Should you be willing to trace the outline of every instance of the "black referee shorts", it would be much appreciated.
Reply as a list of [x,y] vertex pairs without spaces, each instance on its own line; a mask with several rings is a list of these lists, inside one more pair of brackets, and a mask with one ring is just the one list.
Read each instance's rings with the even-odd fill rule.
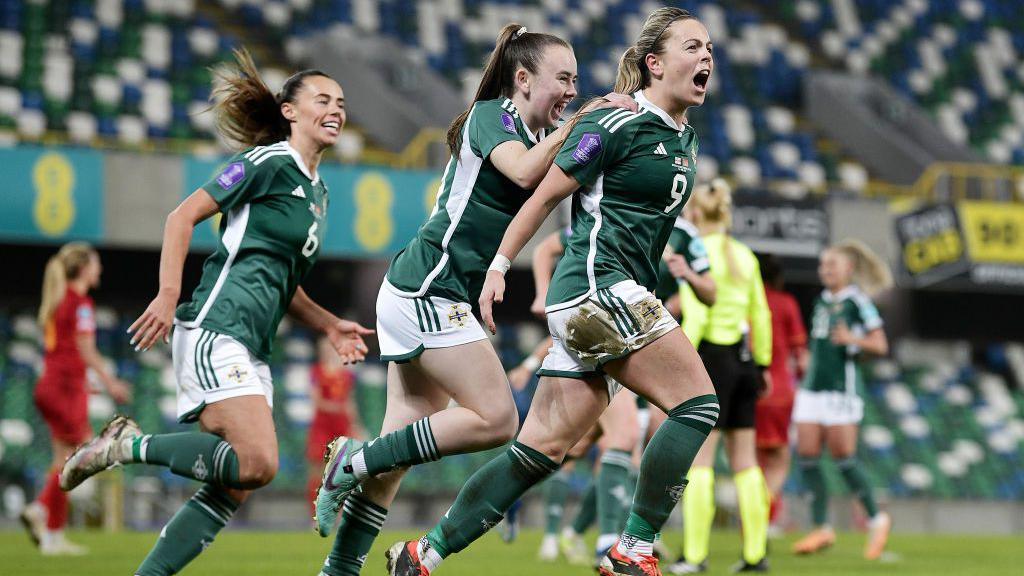
[[715,389],[720,407],[720,415],[715,428],[722,429],[754,428],[755,424],[755,410],[761,383],[758,369],[745,350],[745,342],[741,341],[732,345],[719,345],[704,341],[699,346],[698,351]]

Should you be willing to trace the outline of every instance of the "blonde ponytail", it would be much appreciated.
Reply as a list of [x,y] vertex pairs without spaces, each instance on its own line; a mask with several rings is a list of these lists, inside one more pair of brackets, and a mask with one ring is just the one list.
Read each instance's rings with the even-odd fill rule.
[[619,61],[617,76],[614,88],[615,92],[623,94],[632,94],[642,89],[645,85],[643,72],[641,68],[637,47],[634,45],[626,49]]
[[68,280],[77,278],[81,271],[88,263],[89,259],[96,255],[95,251],[89,244],[82,242],[72,242],[65,245],[53,256],[49,259],[45,268],[40,307],[36,318],[41,328],[45,329],[66,292]]
[[732,249],[733,240],[729,234],[732,224],[732,193],[731,186],[724,179],[716,178],[708,185],[703,185],[695,187],[692,194],[692,200],[697,213],[698,226],[703,235],[712,231],[722,231],[723,250],[731,278],[737,282],[743,282],[747,280],[741,272]]
[[893,279],[890,269],[883,259],[872,250],[862,241],[855,239],[845,239],[832,247],[846,256],[852,264],[852,282],[861,288],[868,296],[873,296],[893,286]]

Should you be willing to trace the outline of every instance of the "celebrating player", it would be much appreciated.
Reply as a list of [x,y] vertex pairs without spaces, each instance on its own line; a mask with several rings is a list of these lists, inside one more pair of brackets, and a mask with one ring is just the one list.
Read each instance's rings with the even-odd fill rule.
[[[757,259],[748,247],[731,237],[728,232],[732,224],[732,191],[724,180],[716,179],[711,184],[695,188],[692,202],[695,221],[703,237],[717,291],[716,303],[709,308],[697,302],[691,290],[683,290],[683,330],[697,348],[714,385],[722,411],[716,426],[697,456],[689,473],[689,485],[683,500],[684,528],[684,558],[668,568],[674,574],[705,571],[714,512],[713,465],[721,430],[725,432],[726,449],[734,475],[743,529],[743,554],[737,571],[763,571],[767,569],[766,556],[768,516],[768,495],[763,475],[756,461],[754,430],[755,407],[771,358],[771,323]],[[753,359],[743,334],[749,320],[753,343]]]
[[[388,361],[388,399],[381,437],[366,444],[342,436],[333,443],[315,509],[319,534],[327,536],[344,501],[345,507],[334,547],[322,571],[329,576],[357,573],[382,523],[407,467],[450,455],[482,450],[509,442],[519,424],[504,370],[494,349],[471,311],[488,266],[506,227],[545,174],[569,129],[562,127],[549,134],[576,93],[576,61],[570,45],[554,35],[530,32],[518,24],[509,24],[500,33],[470,108],[454,120],[447,133],[451,157],[445,170],[434,211],[413,240],[393,259],[379,293],[376,309],[382,360]],[[615,103],[636,107],[627,96],[608,95]],[[361,493],[347,497],[362,482]],[[590,104],[590,108],[612,105],[604,102]]]
[[757,459],[765,477],[771,499],[769,518],[769,535],[782,533],[779,523],[782,505],[782,491],[790,466],[789,430],[795,393],[794,376],[791,364],[795,365],[801,375],[805,371],[808,358],[806,332],[798,304],[792,295],[784,291],[783,271],[780,260],[770,254],[761,258],[761,272],[765,287],[765,293],[772,320],[772,359],[770,370],[772,386],[770,392],[757,401],[755,420]]
[[94,309],[87,292],[98,286],[102,269],[98,253],[89,244],[73,242],[63,246],[48,262],[45,270],[38,322],[44,333],[44,370],[34,392],[35,403],[50,431],[53,458],[45,486],[35,501],[29,504],[22,513],[21,519],[33,541],[45,555],[76,555],[86,553],[86,549],[67,540],[63,532],[68,512],[68,499],[59,486],[60,471],[73,449],[92,435],[87,413],[88,395],[86,384],[86,368],[93,369],[109,394],[119,404],[131,399],[128,385],[110,373],[96,348]]
[[863,376],[860,363],[863,354],[881,356],[888,353],[888,344],[881,317],[868,296],[892,285],[891,273],[885,263],[863,243],[855,240],[846,240],[827,249],[822,253],[818,272],[825,289],[815,303],[811,323],[809,366],[795,400],[793,418],[797,425],[797,452],[804,481],[812,495],[812,517],[815,529],[794,545],[793,551],[801,555],[816,552],[834,544],[835,534],[828,522],[828,495],[819,460],[823,444],[827,446],[848,487],[859,499],[869,517],[869,533],[864,552],[865,558],[872,560],[880,558],[887,541],[892,522],[888,513],[879,511],[870,482],[856,456],[859,424],[863,417]]
[[[221,174],[185,199],[167,218],[160,264],[160,292],[129,330],[139,351],[167,337],[174,322],[172,357],[178,385],[178,417],[181,422],[199,422],[201,431],[145,436],[132,420],[117,416],[100,435],[73,453],[61,475],[61,488],[69,490],[90,476],[114,464],[143,463],[168,467],[171,472],[205,483],[162,530],[158,543],[136,572],[140,576],[176,574],[211,543],[252,490],[270,483],[278,469],[278,449],[271,409],[273,392],[268,360],[278,324],[286,312],[327,336],[346,364],[363,359],[366,349],[361,336],[372,331],[338,318],[313,302],[299,285],[318,257],[323,239],[328,193],[316,170],[326,149],[335,143],[346,120],[342,87],[323,72],[308,69],[289,77],[277,97],[265,86],[247,52],[236,52],[237,67],[219,70],[221,84],[214,92],[214,110],[221,133],[247,149],[231,159]],[[181,289],[182,269],[194,227],[218,212],[222,213],[220,242],[215,253],[208,258],[191,300],[175,309]]]
[[513,259],[561,200],[573,193],[572,236],[548,289],[546,313],[554,343],[540,370],[541,378],[534,404],[518,438],[504,454],[492,460],[471,477],[444,518],[422,540],[396,543],[387,553],[391,575],[426,576],[448,555],[462,550],[499,521],[504,510],[525,491],[554,472],[569,449],[590,429],[616,393],[603,376],[608,375],[670,414],[644,453],[635,497],[622,537],[601,561],[601,574],[654,576],[660,573],[652,550],[657,534],[684,490],[686,470],[718,417],[718,402],[698,356],[678,328],[678,324],[651,293],[657,282],[658,265],[675,220],[692,189],[697,143],[693,129],[685,123],[687,108],[703,103],[713,65],[710,42],[706,28],[684,9],[660,8],[647,17],[638,40],[621,58],[616,91],[633,93],[641,111],[603,110],[585,115],[576,123],[546,177],[511,223],[491,265],[480,298],[482,316],[491,331],[495,330],[492,308],[504,298],[504,275]]

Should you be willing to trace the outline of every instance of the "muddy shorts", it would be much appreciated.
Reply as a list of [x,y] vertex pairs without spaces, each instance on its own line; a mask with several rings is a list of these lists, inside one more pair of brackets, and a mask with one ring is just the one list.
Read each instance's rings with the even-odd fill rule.
[[[643,287],[630,280],[621,282],[597,291],[575,306],[559,309],[555,306],[549,308],[547,318],[553,344],[538,373],[542,376],[581,378],[604,376],[603,365],[638,350],[679,326],[675,320],[656,297]],[[613,396],[619,385],[610,383],[609,393]]]

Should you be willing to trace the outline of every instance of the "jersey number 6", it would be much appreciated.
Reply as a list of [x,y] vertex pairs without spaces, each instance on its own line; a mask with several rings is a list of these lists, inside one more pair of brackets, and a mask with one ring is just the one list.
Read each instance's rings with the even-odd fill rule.
[[318,222],[314,221],[310,227],[307,234],[307,239],[302,249],[302,255],[308,258],[312,256],[317,249],[319,244],[319,240],[316,235],[316,232],[318,228]]
[[682,199],[687,188],[687,180],[685,174],[676,174],[673,180],[673,185],[670,193],[673,200],[664,210],[665,213],[668,213],[678,206]]

